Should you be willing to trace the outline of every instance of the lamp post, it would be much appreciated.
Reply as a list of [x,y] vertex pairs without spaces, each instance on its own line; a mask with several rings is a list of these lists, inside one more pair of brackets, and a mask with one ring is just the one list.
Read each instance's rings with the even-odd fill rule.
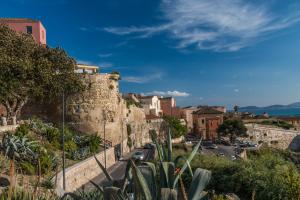
[[104,166],[106,170],[106,130],[105,132],[106,127],[105,129],[106,123],[106,114],[104,110],[103,111],[103,124],[104,138]]
[[63,175],[63,187],[64,191],[66,189],[66,185],[65,170],[65,145],[64,147],[65,141],[64,127],[65,125],[65,95],[63,90],[62,99],[62,152],[63,150],[62,159]]

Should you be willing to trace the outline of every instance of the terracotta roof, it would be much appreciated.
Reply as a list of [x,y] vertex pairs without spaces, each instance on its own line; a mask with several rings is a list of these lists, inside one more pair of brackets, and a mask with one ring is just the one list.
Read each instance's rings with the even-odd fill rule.
[[160,97],[159,99],[161,100],[166,99],[172,99],[174,97]]
[[203,107],[198,110],[193,112],[193,114],[199,114],[197,115],[202,114],[225,114],[222,112],[209,107]]
[[152,98],[156,95],[152,95],[150,96],[140,96],[139,98],[143,99]]
[[39,22],[39,20],[32,19],[22,18],[0,18],[0,23],[15,22],[23,23],[26,22]]

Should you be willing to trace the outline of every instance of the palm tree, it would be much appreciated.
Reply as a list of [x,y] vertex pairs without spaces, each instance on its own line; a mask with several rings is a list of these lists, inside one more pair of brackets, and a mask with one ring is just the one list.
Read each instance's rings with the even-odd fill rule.
[[10,133],[8,133],[3,136],[2,143],[2,148],[5,152],[5,156],[10,159],[10,168],[9,172],[10,180],[9,195],[9,199],[11,199],[12,192],[14,187],[14,181],[15,163],[15,159],[18,159],[34,155],[33,151],[31,150],[35,142],[33,141],[29,142],[27,138],[25,137],[18,137]]

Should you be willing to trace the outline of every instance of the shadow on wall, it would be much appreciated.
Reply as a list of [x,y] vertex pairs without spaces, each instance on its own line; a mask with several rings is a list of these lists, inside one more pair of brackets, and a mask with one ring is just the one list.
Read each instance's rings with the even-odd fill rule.
[[290,144],[289,143],[288,149],[292,151],[299,152],[300,152],[300,135],[296,135],[298,136],[294,137]]

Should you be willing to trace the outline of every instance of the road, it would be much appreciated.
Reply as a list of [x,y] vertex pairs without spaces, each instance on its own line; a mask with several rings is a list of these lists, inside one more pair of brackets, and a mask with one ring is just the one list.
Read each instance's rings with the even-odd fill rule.
[[[153,151],[152,151],[149,149],[138,148],[127,154],[121,159],[108,169],[109,174],[114,178],[112,179],[118,180],[122,179],[124,176],[128,159],[136,152],[139,151],[143,151],[145,156],[145,161],[152,159],[153,155],[154,157]],[[107,182],[107,180],[104,174],[102,174],[91,180],[101,186],[104,186]],[[95,189],[95,187],[90,183],[86,183],[88,184],[84,185],[84,190],[87,191]],[[99,166],[99,171],[101,171],[100,167]]]
[[205,154],[213,154],[220,155],[218,154],[223,153],[226,157],[231,158],[233,156],[235,156],[234,146],[217,145],[218,148],[216,149],[207,149],[204,147],[202,147],[203,150],[201,151]]

